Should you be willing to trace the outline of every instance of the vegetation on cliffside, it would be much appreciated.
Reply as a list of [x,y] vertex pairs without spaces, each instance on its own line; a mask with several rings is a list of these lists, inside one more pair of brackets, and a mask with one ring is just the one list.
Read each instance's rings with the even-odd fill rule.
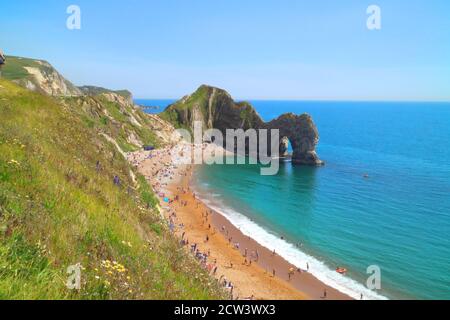
[[[0,86],[0,299],[206,299],[223,297],[223,293],[217,285],[181,247],[169,231],[156,206],[157,201],[145,179],[137,174],[123,156],[122,152],[134,150],[147,143],[157,145],[163,143],[152,130],[152,119],[114,95],[107,93],[98,96],[52,97],[27,90],[8,80],[2,79]],[[68,277],[67,267],[78,264],[82,267],[81,290],[70,290],[66,285]],[[113,183],[114,177],[120,178],[120,184]]]
[[252,106],[247,102],[234,102],[231,96],[224,90],[206,85],[202,85],[192,94],[181,99],[170,106],[160,116],[172,123],[175,127],[191,129],[194,121],[198,121],[202,122],[205,128],[215,128],[220,130],[224,130],[230,128],[241,128],[246,129],[259,127],[263,122]]

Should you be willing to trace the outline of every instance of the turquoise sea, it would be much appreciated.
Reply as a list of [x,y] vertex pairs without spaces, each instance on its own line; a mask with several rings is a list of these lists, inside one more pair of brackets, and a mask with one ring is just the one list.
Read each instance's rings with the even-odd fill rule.
[[[274,248],[288,260],[301,266],[307,262],[313,265],[312,272],[320,279],[357,298],[361,292],[367,298],[414,299],[450,299],[450,103],[376,102],[250,101],[266,121],[286,112],[307,113],[312,115],[321,135],[317,153],[327,164],[321,168],[301,167],[283,164],[277,176],[260,176],[258,166],[244,165],[229,165],[201,166],[195,177],[195,184],[198,192],[208,203],[222,212],[245,233],[249,234],[261,243]],[[368,275],[366,268],[371,265],[380,266],[382,290],[371,292],[364,288]],[[345,278],[334,271],[337,266],[344,266],[350,271]],[[158,102],[167,104],[172,101]]]

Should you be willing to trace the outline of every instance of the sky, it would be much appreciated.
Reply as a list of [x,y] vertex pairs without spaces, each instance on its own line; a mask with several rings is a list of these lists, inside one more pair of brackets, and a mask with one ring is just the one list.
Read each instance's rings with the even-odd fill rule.
[[[130,0],[126,1],[94,0],[17,0],[2,2],[0,10],[0,47],[6,54],[47,60],[75,85],[95,85],[115,89],[130,89],[136,98],[178,98],[192,92],[203,83],[227,89],[237,99],[359,100],[391,100],[450,101],[450,0],[339,0],[296,1],[278,0]],[[368,6],[375,4],[381,9],[381,30],[368,30],[366,23]],[[78,5],[81,11],[81,30],[69,30],[66,25],[68,5]]]

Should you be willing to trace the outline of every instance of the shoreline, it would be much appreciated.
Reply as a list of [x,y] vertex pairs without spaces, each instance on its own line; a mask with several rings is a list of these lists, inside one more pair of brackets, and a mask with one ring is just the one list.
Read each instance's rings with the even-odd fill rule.
[[[245,252],[247,247],[247,255],[251,257],[251,253],[257,250],[258,254],[258,261],[253,260],[259,267],[263,269],[265,274],[271,277],[275,268],[275,276],[281,280],[284,281],[303,294],[307,300],[322,300],[326,299],[331,300],[352,300],[352,298],[332,287],[320,281],[306,270],[301,269],[287,261],[284,257],[276,253],[274,256],[272,251],[255,240],[251,237],[246,235],[225,216],[224,214],[205,204],[204,200],[200,200],[203,206],[212,212],[211,219],[213,225],[225,239],[232,237],[231,246],[235,243],[239,243],[239,251],[245,260]],[[328,296],[324,297],[325,288]],[[294,272],[289,276],[290,270]],[[225,227],[224,232],[222,232],[222,227]]]
[[[149,152],[138,152],[129,154],[128,158],[149,181],[158,197],[163,213],[175,235],[184,243],[188,241],[186,247],[189,251],[195,243],[194,253],[207,256],[203,265],[218,281],[228,283],[227,287],[234,299],[277,300],[351,300],[351,297],[324,283],[305,270],[299,269],[279,255],[275,254],[252,238],[247,236],[232,223],[226,216],[210,207],[197,197],[192,187],[191,180],[194,167],[183,165],[176,166],[172,164],[169,148]],[[170,203],[165,202],[164,198],[172,199]]]

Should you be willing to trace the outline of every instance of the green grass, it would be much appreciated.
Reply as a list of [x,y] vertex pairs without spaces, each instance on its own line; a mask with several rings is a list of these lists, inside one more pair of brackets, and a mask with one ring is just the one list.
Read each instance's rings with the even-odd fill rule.
[[[109,136],[114,138],[124,152],[138,151],[144,145],[151,145],[156,147],[160,146],[159,140],[154,132],[148,127],[149,120],[147,116],[138,108],[131,109],[131,106],[124,106],[114,102],[108,101],[105,97],[100,94],[99,96],[87,97],[78,97],[64,98],[63,101],[70,106],[73,110],[83,121],[86,127],[92,129],[103,132]],[[138,138],[142,145],[136,145],[128,138],[132,135]],[[141,123],[141,127],[131,121],[131,115]]]
[[[217,285],[179,245],[176,239],[170,234],[156,209],[157,200],[142,176],[138,176],[138,184],[134,184],[130,176],[131,167],[111,143],[107,142],[99,133],[103,130],[116,138],[122,135],[116,126],[136,130],[126,116],[104,122],[103,106],[109,110],[115,106],[102,104],[82,104],[81,100],[72,99],[58,100],[25,90],[6,80],[0,81],[0,299],[208,299],[225,297]],[[83,266],[81,290],[70,290],[66,287],[67,267],[79,263]],[[113,185],[113,178],[120,176],[121,186]],[[100,172],[95,168],[98,160],[101,165]],[[149,141],[156,138],[147,132]]]
[[78,88],[83,91],[86,95],[97,96],[106,93],[114,93],[128,99],[132,97],[132,93],[127,90],[118,90],[114,91],[100,87],[92,86],[83,86]]
[[30,75],[24,67],[37,67],[40,65],[34,60],[29,59],[7,56],[6,63],[2,69],[2,77],[6,79],[12,80],[16,80],[26,78]]
[[168,107],[165,111],[160,114],[161,118],[171,123],[175,128],[180,129],[185,129],[191,131],[190,125],[186,125],[185,116],[193,111],[194,106],[199,108],[204,116],[208,114],[208,108],[209,100],[208,95],[210,88],[202,84],[186,101],[178,101],[172,105]]
[[214,97],[211,102],[211,107],[209,99],[214,89],[215,88],[204,85],[202,85],[190,96],[186,99],[179,100],[170,106],[163,112],[160,115],[163,119],[171,123],[177,128],[188,129],[186,130],[191,131],[190,124],[192,117],[192,113],[194,108],[201,112],[204,121],[207,122],[211,113],[213,121],[217,121],[216,112],[217,112],[218,104],[222,104],[221,107],[227,107],[231,111],[237,113],[242,121],[242,123],[236,123],[236,125],[241,125],[246,130],[250,128],[253,128],[261,122],[261,120],[249,102],[243,102],[235,103],[229,96],[226,91],[220,89],[216,89]]

